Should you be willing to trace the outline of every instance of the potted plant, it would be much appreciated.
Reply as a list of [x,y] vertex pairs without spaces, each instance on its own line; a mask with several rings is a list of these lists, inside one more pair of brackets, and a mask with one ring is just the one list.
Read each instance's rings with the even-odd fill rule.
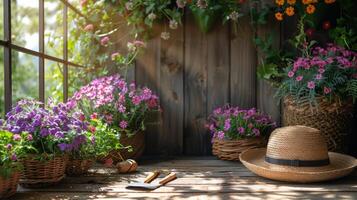
[[154,111],[159,109],[158,102],[158,97],[152,93],[150,89],[146,87],[141,88],[137,88],[134,83],[128,85],[125,80],[118,75],[113,75],[96,79],[76,92],[69,102],[84,112],[86,119],[94,119],[94,123],[93,127],[100,126],[98,127],[103,128],[101,123],[104,123],[109,134],[115,135],[118,146],[110,152],[106,152],[110,155],[103,160],[107,160],[110,156],[116,162],[121,161],[120,155],[112,156],[113,154],[118,153],[117,149],[122,145],[132,147],[132,151],[120,151],[121,154],[124,159],[139,157],[143,152],[145,145],[144,135],[143,131],[145,130],[145,121],[150,111]]
[[295,59],[287,68],[282,83],[278,89],[277,94],[283,101],[284,106],[283,111],[283,125],[304,125],[313,127],[319,129],[326,137],[329,150],[342,150],[343,139],[343,135],[347,133],[349,121],[352,115],[352,100],[357,99],[357,82],[356,53],[330,43],[326,47],[314,46],[305,44],[302,52],[302,56]]
[[245,150],[252,148],[262,147],[267,143],[265,138],[276,125],[270,117],[259,112],[255,108],[247,109],[242,109],[238,107],[223,106],[225,107],[220,107],[214,110],[209,119],[208,127],[212,134],[212,154],[223,160],[239,160],[239,154]]
[[23,138],[31,139],[31,135],[27,134],[13,134],[5,130],[0,130],[0,189],[0,198],[7,198],[11,196],[16,193],[22,166],[20,162],[18,162],[18,158],[20,158],[23,154],[23,147],[26,147],[22,144]]
[[20,160],[23,166],[23,171],[21,175],[20,184],[30,187],[34,187],[56,183],[60,181],[64,177],[67,159],[65,152],[78,148],[78,144],[76,141],[77,133],[81,132],[85,128],[85,124],[68,115],[68,108],[64,103],[55,104],[51,101],[46,108],[42,103],[32,99],[25,99],[18,102],[7,115],[7,119],[4,127],[9,131],[16,135],[23,133],[29,133],[29,138],[23,144],[29,147],[24,149],[26,156],[22,157]]

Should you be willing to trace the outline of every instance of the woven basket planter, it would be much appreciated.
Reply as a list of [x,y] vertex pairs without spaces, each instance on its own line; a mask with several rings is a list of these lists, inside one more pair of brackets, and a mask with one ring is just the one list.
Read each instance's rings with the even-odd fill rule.
[[297,105],[291,98],[284,98],[283,115],[283,126],[298,125],[303,125],[319,129],[325,137],[328,147],[329,151],[343,151],[344,138],[347,134],[349,128],[349,124],[353,114],[353,106],[352,102],[348,101],[342,102],[337,102],[331,103],[326,100],[322,99],[318,100],[318,105],[317,109],[312,110],[309,104],[301,104]]
[[17,190],[17,186],[19,182],[20,174],[19,172],[15,172],[8,178],[4,178],[0,176],[0,199],[4,199],[9,197],[15,194]]
[[50,160],[46,161],[42,161],[36,160],[31,157],[26,158],[21,161],[24,167],[23,172],[21,175],[20,184],[26,187],[39,187],[51,185],[57,183],[63,179],[65,175],[66,164],[68,159],[66,156],[56,156]]
[[248,149],[257,148],[266,146],[266,141],[263,137],[259,137],[257,138],[252,138],[237,140],[227,140],[213,139],[212,154],[223,160],[233,160],[238,161],[239,159],[239,155],[244,151]]
[[114,151],[110,152],[108,156],[104,157],[99,157],[97,160],[100,162],[105,162],[107,159],[111,158],[113,161],[115,163],[123,161],[122,158],[125,160],[128,159],[136,159],[140,157],[143,153],[145,148],[145,136],[144,132],[139,132],[134,135],[130,137],[127,137],[124,133],[120,139],[120,143],[124,146],[131,146],[133,151],[129,152],[126,149],[118,151]]
[[94,161],[93,160],[73,159],[69,159],[66,166],[66,175],[71,176],[79,176],[88,173],[88,171],[92,166],[94,163]]

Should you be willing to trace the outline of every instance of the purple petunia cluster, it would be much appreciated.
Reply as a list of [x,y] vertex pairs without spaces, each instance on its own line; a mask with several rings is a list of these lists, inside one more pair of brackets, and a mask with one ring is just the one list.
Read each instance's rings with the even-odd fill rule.
[[68,103],[69,107],[78,107],[86,113],[86,119],[102,119],[105,123],[125,131],[134,132],[138,130],[142,125],[142,123],[148,111],[153,110],[157,110],[159,107],[158,102],[158,98],[148,87],[139,88],[133,83],[129,84],[122,78],[118,74],[114,75],[102,77],[94,80],[75,93]]
[[248,109],[243,109],[238,107],[224,106],[225,107],[220,107],[214,110],[212,115],[209,118],[209,122],[207,126],[211,132],[213,138],[233,140],[254,137],[258,137],[267,134],[267,132],[276,127],[276,123],[272,120],[270,116],[263,114],[259,112],[254,108]]
[[39,152],[44,153],[56,153],[56,150],[65,151],[70,151],[79,147],[81,140],[81,135],[83,131],[87,130],[87,126],[86,122],[82,121],[77,117],[71,114],[71,108],[67,105],[63,103],[55,104],[50,100],[47,106],[42,103],[32,99],[25,99],[19,101],[6,116],[7,118],[3,126],[3,128],[13,133],[14,141],[19,137],[21,133],[25,132],[29,133],[26,140]]

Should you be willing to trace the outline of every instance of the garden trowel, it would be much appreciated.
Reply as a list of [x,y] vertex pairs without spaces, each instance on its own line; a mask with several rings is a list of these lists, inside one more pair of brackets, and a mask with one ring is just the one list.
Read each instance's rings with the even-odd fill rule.
[[[131,183],[125,188],[132,189],[141,189],[152,190],[156,189],[161,186],[162,186],[171,181],[177,178],[176,175],[176,173],[172,172],[168,175],[159,181],[159,183],[150,183],[160,174],[155,174],[155,172],[152,173],[154,174],[149,175],[142,183],[140,182]],[[156,173],[158,173],[157,171]]]

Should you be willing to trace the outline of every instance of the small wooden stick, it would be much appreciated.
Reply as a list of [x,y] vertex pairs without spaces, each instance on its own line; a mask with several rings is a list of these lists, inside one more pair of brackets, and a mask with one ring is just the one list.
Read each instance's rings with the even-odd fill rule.
[[162,185],[164,185],[171,181],[175,180],[177,177],[176,178],[176,174],[175,172],[171,172],[170,174],[165,177],[161,180],[160,180],[159,184]]
[[150,183],[159,176],[160,172],[161,171],[155,170],[157,171],[152,172],[145,178],[144,183]]

